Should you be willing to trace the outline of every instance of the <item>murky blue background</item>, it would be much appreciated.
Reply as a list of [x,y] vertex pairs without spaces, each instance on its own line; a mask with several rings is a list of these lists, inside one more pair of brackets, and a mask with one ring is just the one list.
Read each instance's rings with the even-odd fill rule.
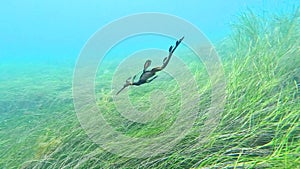
[[197,0],[181,1],[173,1],[169,0],[163,1],[154,1],[150,0],[140,1],[121,0],[115,1],[98,1],[94,0],[90,1],[67,1],[49,0],[45,1],[29,0],[25,1],[16,0],[4,1],[0,2],[0,57],[10,57],[14,56],[27,57],[37,56],[40,57],[77,57],[81,48],[92,34],[105,25],[112,21],[125,16],[137,13],[148,12],[160,12],[174,15],[183,18],[199,27],[210,40],[214,42],[224,38],[229,31],[229,24],[233,21],[238,13],[248,8],[250,8],[260,13],[269,12],[285,12],[293,8],[293,6],[299,6],[300,2],[296,0],[242,0],[238,1],[234,0],[222,1],[224,0],[201,1]]
[[[75,1],[47,0],[9,0],[0,2],[0,140],[0,168],[15,166],[20,166],[25,162],[34,159],[33,157],[40,158],[42,151],[34,155],[34,151],[43,141],[43,137],[50,135],[52,130],[60,133],[60,128],[70,128],[66,126],[76,120],[72,97],[72,83],[73,73],[77,58],[81,50],[90,37],[97,31],[106,25],[115,20],[128,15],[146,12],[159,12],[174,15],[186,20],[197,26],[214,44],[225,38],[230,32],[230,24],[236,20],[238,15],[249,8],[257,14],[262,16],[267,13],[282,15],[300,6],[300,0],[212,0],[208,1],[198,0],[177,1],[173,0],[145,0],[141,1],[135,0],[93,0],[89,1],[79,0]],[[166,50],[175,41],[161,38],[163,46],[157,46]],[[142,48],[148,48],[147,44],[137,37],[131,40]],[[137,45],[130,45],[125,47],[120,46],[110,53],[126,50]],[[70,119],[67,114],[73,115],[75,119]],[[155,42],[159,41],[159,37],[154,37]],[[54,145],[60,143],[58,138]],[[122,82],[128,77],[123,77]]]

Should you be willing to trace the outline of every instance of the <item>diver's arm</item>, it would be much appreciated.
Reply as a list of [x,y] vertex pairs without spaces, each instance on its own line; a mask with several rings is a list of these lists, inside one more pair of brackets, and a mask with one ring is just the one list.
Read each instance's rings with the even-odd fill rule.
[[[131,77],[129,77],[126,81],[122,88],[115,94],[117,95],[123,90],[127,87],[131,85],[132,85],[134,84],[130,81]],[[133,79],[133,81],[135,77],[134,75]]]
[[156,76],[155,76],[151,79],[147,80],[147,83],[149,83],[155,79],[156,78],[158,77]]

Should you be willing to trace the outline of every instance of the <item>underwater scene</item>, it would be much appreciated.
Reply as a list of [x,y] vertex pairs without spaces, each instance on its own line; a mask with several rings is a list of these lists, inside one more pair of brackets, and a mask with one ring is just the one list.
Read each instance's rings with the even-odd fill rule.
[[215,0],[207,2],[193,0],[181,2],[169,1],[87,1],[65,2],[57,1],[21,1],[14,0],[7,2],[0,2],[0,162],[0,168],[45,169],[75,168],[116,169],[154,168],[165,169],[300,169],[300,0],[255,0],[227,1]]

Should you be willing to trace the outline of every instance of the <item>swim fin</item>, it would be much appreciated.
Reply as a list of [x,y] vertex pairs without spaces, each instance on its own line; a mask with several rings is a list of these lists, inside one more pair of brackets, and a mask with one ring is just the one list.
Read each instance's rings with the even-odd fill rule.
[[169,48],[169,52],[172,52],[173,46],[170,46]]
[[147,68],[151,65],[151,60],[147,60],[144,65],[144,72],[145,72]]

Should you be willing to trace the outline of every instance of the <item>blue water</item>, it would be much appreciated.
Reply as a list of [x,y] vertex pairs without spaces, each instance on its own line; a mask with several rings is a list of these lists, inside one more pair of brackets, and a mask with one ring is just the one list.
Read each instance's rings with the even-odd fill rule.
[[76,57],[82,47],[92,34],[105,25],[118,18],[137,13],[150,12],[160,12],[175,15],[184,19],[196,25],[211,41],[217,41],[225,37],[230,31],[229,24],[234,20],[236,15],[245,9],[250,8],[260,13],[269,12],[286,12],[290,10],[295,6],[299,6],[300,1],[294,0],[280,0],[276,1],[268,0],[244,0],[238,1],[234,0],[224,1],[220,0],[206,1],[200,1],[196,0],[188,1],[163,1],[161,2],[148,0],[144,1],[95,1],[78,1],[75,3],[68,1],[37,1],[33,0],[25,1],[11,0],[13,1],[4,1],[0,3],[0,57],[24,56],[29,57],[33,56],[46,57]]

